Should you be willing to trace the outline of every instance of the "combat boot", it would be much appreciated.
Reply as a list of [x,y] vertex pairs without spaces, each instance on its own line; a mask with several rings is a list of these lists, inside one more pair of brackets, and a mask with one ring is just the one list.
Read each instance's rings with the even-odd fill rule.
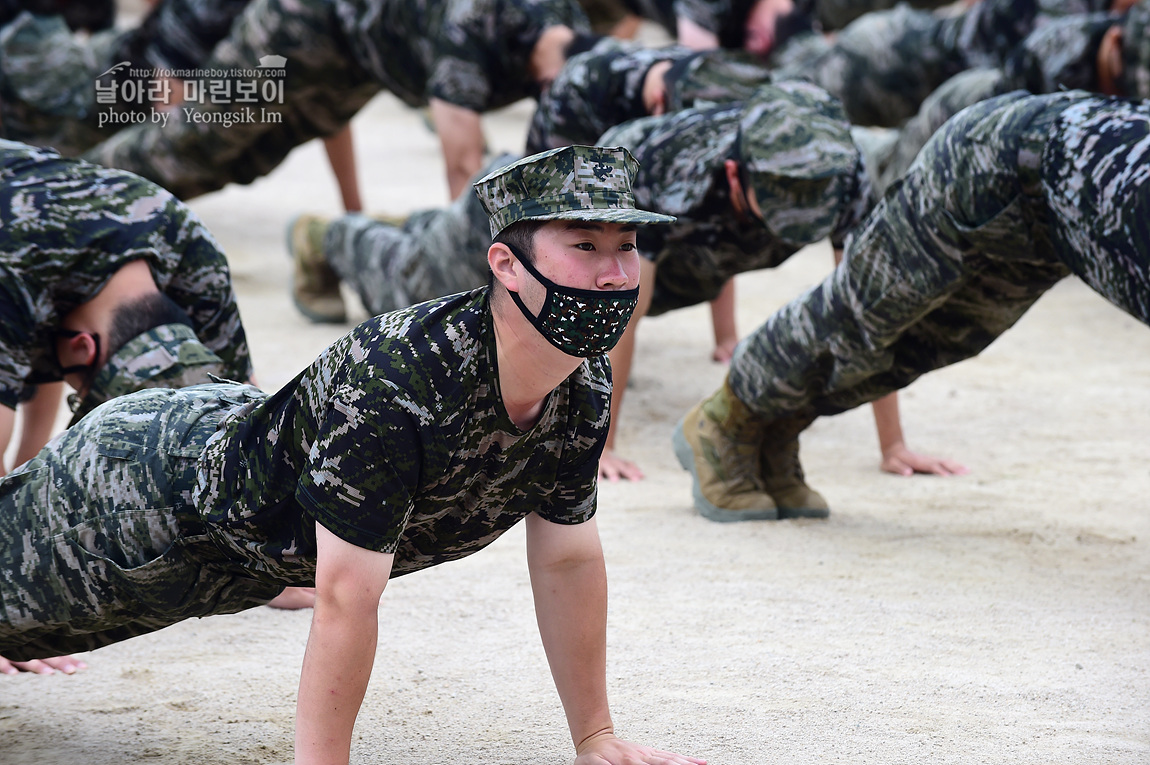
[[779,517],[775,503],[765,491],[759,476],[759,453],[765,423],[738,399],[725,380],[719,391],[690,410],[678,424],[673,435],[674,451],[682,467],[692,474],[695,505],[701,515],[713,521],[726,522],[753,520],[773,520]]
[[765,491],[771,496],[777,505],[779,518],[807,517],[812,518],[827,518],[830,513],[829,506],[823,497],[807,485],[799,457],[799,433],[809,424],[809,420],[786,419],[772,422],[761,445],[759,454],[760,478]]
[[293,272],[291,290],[293,303],[304,316],[317,323],[342,323],[346,321],[346,309],[340,290],[340,278],[327,262],[324,254],[323,241],[329,223],[318,216],[302,214],[292,219],[288,226],[288,243],[289,253],[293,260]]

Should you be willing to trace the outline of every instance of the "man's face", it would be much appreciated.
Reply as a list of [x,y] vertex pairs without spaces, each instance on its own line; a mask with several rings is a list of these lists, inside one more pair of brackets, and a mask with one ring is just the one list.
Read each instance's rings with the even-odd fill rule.
[[766,57],[772,52],[776,37],[777,25],[780,18],[790,13],[794,10],[793,0],[758,0],[752,8],[746,20],[744,49],[753,54],[760,57]]
[[[588,290],[623,290],[636,288],[639,280],[639,257],[635,244],[637,227],[625,224],[573,221],[549,221],[534,236],[535,267],[544,276],[559,285]],[[520,297],[529,309],[536,314],[541,310],[546,296],[546,289],[528,274],[520,280],[519,289]]]

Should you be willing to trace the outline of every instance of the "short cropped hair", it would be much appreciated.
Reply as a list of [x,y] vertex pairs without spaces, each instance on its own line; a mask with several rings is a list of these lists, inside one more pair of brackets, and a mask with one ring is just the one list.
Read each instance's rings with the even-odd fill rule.
[[161,292],[156,292],[143,295],[118,306],[113,311],[106,343],[107,347],[107,357],[110,358],[127,343],[141,334],[157,327],[169,324],[182,324],[194,328],[192,323],[186,312],[167,295]]
[[535,234],[549,221],[543,220],[520,220],[506,227],[494,238],[493,243],[510,244],[514,250],[520,251],[528,261],[533,264],[535,260],[534,243]]

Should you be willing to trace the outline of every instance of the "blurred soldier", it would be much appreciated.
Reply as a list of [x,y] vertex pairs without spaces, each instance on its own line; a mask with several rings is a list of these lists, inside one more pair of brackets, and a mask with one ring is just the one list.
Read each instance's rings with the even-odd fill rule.
[[[17,405],[28,401],[41,385],[67,380],[78,390],[74,408],[77,418],[105,400],[143,387],[170,387],[207,382],[209,373],[231,379],[249,380],[253,370],[226,259],[211,235],[193,212],[161,188],[130,174],[60,157],[56,152],[0,140],[0,362],[0,454],[8,444]],[[25,432],[16,453],[16,465],[30,458],[46,442],[56,418],[59,386],[48,386],[48,398],[24,420]]]
[[798,436],[815,418],[848,410],[902,388],[924,373],[976,355],[1015,323],[1039,297],[1070,273],[1140,320],[1150,324],[1150,176],[1146,172],[1145,150],[1150,141],[1150,105],[1076,91],[1049,95],[1009,94],[975,104],[952,119],[928,142],[906,175],[896,182],[849,241],[844,260],[823,283],[781,309],[739,346],[724,386],[685,415],[673,438],[678,461],[693,474],[696,507],[737,520],[747,499],[782,477],[774,466],[787,463],[799,475]]
[[[1121,16],[1104,13],[1072,15],[1053,19],[1030,34],[1008,59],[1003,68],[968,70],[952,77],[925,100],[918,113],[896,132],[872,137],[874,149],[867,154],[872,177],[880,194],[904,173],[931,135],[948,120],[964,108],[980,101],[1021,88],[1035,94],[1052,93],[1067,89],[1082,89],[1115,96],[1147,99],[1150,94],[1150,0],[1143,0]],[[857,141],[867,129],[854,130]]]
[[249,118],[252,107],[235,97],[174,112],[167,124],[140,124],[121,131],[85,155],[95,162],[127,169],[154,180],[184,199],[218,189],[230,182],[247,183],[271,171],[296,146],[312,138],[337,132],[380,90],[388,90],[413,108],[427,105],[444,150],[451,196],[456,198],[483,162],[484,147],[480,114],[535,95],[561,70],[567,46],[588,24],[575,0],[451,0],[447,2],[393,0],[253,0],[202,67],[215,71],[250,70],[271,53],[283,59],[282,98],[260,105],[259,119]]
[[78,154],[119,130],[124,123],[100,119],[100,113],[110,107],[122,117],[134,113],[149,119],[152,108],[163,109],[181,100],[174,93],[163,99],[154,87],[146,99],[118,100],[102,109],[97,100],[97,83],[108,85],[119,79],[131,78],[137,87],[150,88],[149,78],[121,72],[111,77],[108,70],[123,62],[138,70],[190,70],[201,66],[250,0],[165,0],[155,5],[139,25],[125,29],[113,29],[110,15],[107,25],[88,35],[78,35],[69,8],[57,3],[37,3],[41,9],[4,19],[0,40],[0,124],[7,139],[53,148],[68,157]]
[[[674,224],[645,227],[640,233],[639,249],[644,259],[643,296],[626,335],[612,354],[616,393],[611,404],[616,413],[600,469],[605,478],[642,478],[641,470],[612,451],[618,410],[633,355],[634,325],[645,312],[657,313],[709,301],[738,273],[778,265],[806,245],[830,235],[836,246],[873,204],[864,168],[835,100],[805,82],[764,86],[748,103],[682,111],[633,121],[606,132],[600,145],[622,144],[644,159],[633,189],[647,207],[679,218]],[[358,293],[372,313],[476,285],[485,233],[479,226],[482,213],[474,202],[460,199],[449,209],[416,213],[400,228],[363,216],[346,216],[330,223],[302,215],[290,229],[290,243],[299,273],[331,268]],[[905,447],[894,402],[888,402],[879,420],[884,469],[894,472],[961,472],[962,468],[946,461],[916,455]],[[825,503],[813,493],[787,498],[789,512],[826,515]]]
[[595,142],[608,129],[633,119],[672,112],[687,108],[745,101],[762,85],[772,81],[771,73],[764,65],[745,54],[723,49],[696,51],[680,46],[651,48],[604,38],[590,50],[570,57],[548,90],[542,94],[532,118],[527,140],[527,151],[532,152],[567,145]]
[[[88,36],[74,34],[66,15],[20,15],[0,35],[0,135],[12,140],[53,148],[66,156],[76,156],[130,124],[155,121],[165,125],[187,91],[182,78],[200,69],[251,0],[165,0],[156,4],[137,27],[111,30]],[[350,127],[323,139],[346,211],[362,210]]]
[[777,52],[770,60],[778,79],[808,79],[841,100],[851,124],[895,127],[916,113],[925,98],[951,76],[974,67],[999,67],[1013,48],[1034,29],[1039,14],[1036,0],[982,0],[958,16],[945,16],[900,5],[891,10],[865,14],[829,39],[810,34]]

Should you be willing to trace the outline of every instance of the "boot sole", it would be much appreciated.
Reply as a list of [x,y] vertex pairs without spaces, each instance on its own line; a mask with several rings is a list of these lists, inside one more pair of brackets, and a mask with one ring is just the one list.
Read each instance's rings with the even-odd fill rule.
[[779,507],[778,510],[778,519],[802,518],[821,519],[825,519],[830,516],[830,512],[829,508]]
[[701,515],[711,521],[723,523],[759,520],[777,520],[779,516],[777,509],[767,510],[749,510],[741,511],[719,508],[708,501],[702,493],[695,466],[695,456],[694,451],[686,439],[683,430],[683,420],[680,420],[672,435],[673,450],[681,467],[690,473],[692,478],[692,492],[695,506]]

